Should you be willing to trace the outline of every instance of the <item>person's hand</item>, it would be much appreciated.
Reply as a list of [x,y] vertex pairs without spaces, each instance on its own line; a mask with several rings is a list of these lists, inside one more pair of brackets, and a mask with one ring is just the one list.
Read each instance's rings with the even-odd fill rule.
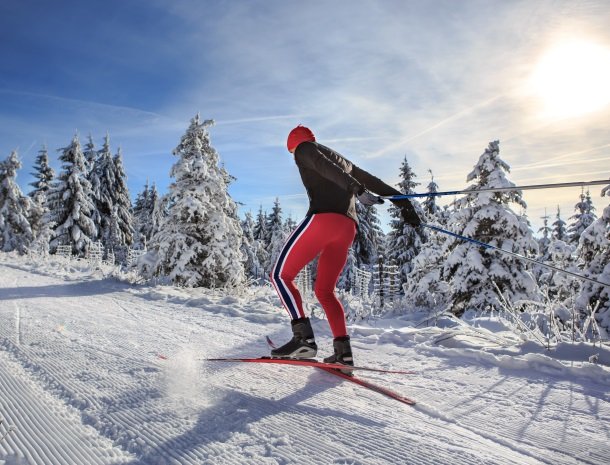
[[360,183],[354,179],[350,185],[348,189],[352,194],[356,196],[357,200],[361,203],[366,206],[371,206],[384,203],[384,200],[380,197],[366,190],[366,188]]
[[400,210],[402,217],[406,223],[415,228],[420,226],[422,222],[420,218],[412,204],[408,199],[398,200],[392,201]]
[[355,195],[360,203],[366,206],[371,206],[385,203],[384,200],[378,196],[370,192],[363,188]]

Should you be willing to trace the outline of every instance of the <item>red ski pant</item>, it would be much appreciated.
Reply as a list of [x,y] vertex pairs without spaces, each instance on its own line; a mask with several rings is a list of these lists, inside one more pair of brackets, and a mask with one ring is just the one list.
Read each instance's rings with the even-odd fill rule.
[[334,213],[319,213],[306,217],[290,236],[283,247],[271,274],[271,280],[282,302],[292,319],[305,317],[300,293],[294,283],[296,276],[306,265],[319,255],[316,280],[314,288],[315,294],[326,314],[334,337],[347,336],[344,308],[335,295],[335,287],[341,272],[347,260],[348,252],[356,233],[356,223],[345,215]]

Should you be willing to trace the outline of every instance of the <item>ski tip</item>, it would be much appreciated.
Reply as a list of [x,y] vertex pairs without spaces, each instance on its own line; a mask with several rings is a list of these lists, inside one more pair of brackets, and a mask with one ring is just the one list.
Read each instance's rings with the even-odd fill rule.
[[268,335],[266,336],[265,336],[267,344],[272,348],[275,349],[276,347],[276,346],[273,342]]

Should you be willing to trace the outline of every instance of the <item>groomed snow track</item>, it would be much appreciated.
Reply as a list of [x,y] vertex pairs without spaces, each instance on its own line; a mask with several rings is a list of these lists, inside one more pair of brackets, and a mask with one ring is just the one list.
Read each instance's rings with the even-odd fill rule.
[[[0,438],[8,426],[16,427],[0,444],[0,463],[61,464],[346,464],[603,464],[610,455],[608,386],[610,378],[577,380],[553,369],[527,370],[482,356],[437,348],[395,332],[355,335],[355,349],[362,364],[373,365],[381,359],[388,368],[417,370],[417,375],[365,375],[369,378],[419,401],[411,408],[317,370],[299,367],[202,364],[196,359],[223,355],[250,356],[265,352],[264,334],[271,333],[278,341],[287,335],[284,317],[273,305],[273,299],[258,295],[246,298],[199,295],[190,299],[175,299],[158,290],[132,288],[115,280],[87,277],[59,278],[7,259],[0,260],[0,418]],[[330,337],[321,337],[321,346],[330,347]],[[324,335],[324,321],[316,321],[317,329]]]

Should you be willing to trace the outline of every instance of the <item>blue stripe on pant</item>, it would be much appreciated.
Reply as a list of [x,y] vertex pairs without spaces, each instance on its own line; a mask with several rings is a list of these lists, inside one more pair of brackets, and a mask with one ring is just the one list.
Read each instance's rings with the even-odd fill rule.
[[310,224],[314,216],[315,215],[313,215],[306,217],[290,236],[284,245],[279,255],[271,274],[272,283],[276,289],[285,307],[290,314],[292,319],[297,319],[301,317],[294,297],[287,286],[281,278],[281,273],[286,259],[291,249]]

